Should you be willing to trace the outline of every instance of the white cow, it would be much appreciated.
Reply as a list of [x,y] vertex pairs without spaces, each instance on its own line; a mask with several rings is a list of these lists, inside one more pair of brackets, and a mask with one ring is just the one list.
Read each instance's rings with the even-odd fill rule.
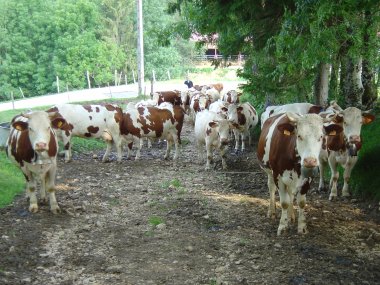
[[204,150],[201,148],[206,147],[207,157],[206,165],[205,169],[209,171],[213,155],[213,148],[218,149],[222,158],[222,168],[225,169],[227,168],[226,159],[226,151],[228,144],[229,131],[233,126],[225,119],[221,116],[215,113],[208,110],[204,110],[199,112],[196,117],[194,131],[198,150],[198,154],[201,161],[205,160],[204,159]]
[[227,119],[228,113],[228,109],[229,103],[226,102],[219,99],[219,100],[210,104],[209,109],[211,111],[216,113],[220,115],[224,118]]
[[233,130],[235,138],[235,151],[237,152],[239,149],[239,138],[241,138],[241,151],[245,151],[245,139],[248,135],[249,141],[249,145],[251,145],[251,135],[250,133],[257,124],[258,122],[258,116],[256,111],[250,103],[246,102],[241,104],[235,105],[237,104],[230,104],[228,108],[228,119],[235,127]]

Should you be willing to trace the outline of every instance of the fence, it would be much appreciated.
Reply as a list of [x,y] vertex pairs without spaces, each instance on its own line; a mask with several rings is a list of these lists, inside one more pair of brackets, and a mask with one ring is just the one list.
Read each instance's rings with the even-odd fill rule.
[[195,55],[193,58],[194,61],[208,61],[217,60],[221,60],[226,59],[224,60],[231,61],[236,61],[240,62],[244,61],[246,56],[244,55],[232,55],[225,58],[223,57],[224,56],[219,54],[217,55]]

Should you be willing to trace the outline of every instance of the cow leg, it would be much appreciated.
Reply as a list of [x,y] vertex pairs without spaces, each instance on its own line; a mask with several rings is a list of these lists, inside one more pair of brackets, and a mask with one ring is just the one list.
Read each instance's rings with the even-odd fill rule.
[[168,138],[167,141],[167,145],[166,152],[164,158],[166,161],[169,157],[172,144],[172,140]]
[[198,155],[199,163],[202,164],[204,160],[204,145],[200,142],[198,140],[197,145],[197,151]]
[[288,209],[290,202],[290,197],[288,192],[284,183],[279,180],[278,182],[279,188],[279,192],[281,207],[282,208],[281,215],[280,223],[278,228],[277,235],[281,235],[285,229],[286,230],[288,227]]
[[220,153],[222,161],[222,168],[223,170],[227,169],[226,156],[226,147],[222,146],[220,148]]
[[320,177],[319,181],[318,192],[325,191],[326,187],[325,186],[324,177],[324,173],[325,167],[327,163],[325,156],[327,157],[327,152],[328,151],[322,150],[319,156],[319,171]]
[[349,189],[349,182],[352,170],[355,165],[357,161],[357,156],[355,157],[349,157],[345,165],[344,174],[344,184],[342,190],[342,196],[344,197],[348,197],[350,196]]
[[38,211],[38,206],[36,192],[36,182],[34,178],[31,173],[28,173],[24,175],[27,177],[27,185],[26,187],[27,191],[27,195],[29,198],[29,211],[33,213],[39,212]]
[[123,143],[121,139],[115,139],[114,141],[117,154],[117,162],[119,162],[119,164],[122,160],[123,153],[122,148]]
[[245,143],[246,135],[243,131],[241,134],[241,151],[244,152],[245,150]]
[[276,204],[275,200],[276,186],[273,177],[272,173],[269,173],[270,171],[267,172],[268,179],[267,183],[270,196],[268,211],[267,215],[269,219],[270,218],[275,219],[276,217]]
[[301,234],[306,234],[307,232],[306,218],[304,212],[304,208],[306,204],[306,194],[303,194],[303,195],[299,192],[298,191],[297,198],[297,203],[299,208],[298,211],[298,233]]
[[106,145],[106,150],[103,156],[102,161],[103,162],[107,162],[108,160],[109,155],[112,150],[112,141],[106,141],[107,147]]
[[175,154],[173,159],[176,160],[178,159],[180,150],[179,139],[177,134],[175,134],[174,136],[173,134],[173,138],[175,147]]
[[72,160],[71,143],[71,138],[70,136],[62,135],[63,147],[64,145],[65,161],[66,163],[71,161]]
[[206,154],[207,158],[206,165],[205,169],[208,170],[210,170],[210,165],[212,161],[213,157],[212,146],[211,144],[206,143]]
[[235,142],[235,153],[237,153],[239,149],[239,131],[234,129],[233,132],[234,132]]
[[[141,155],[141,144],[138,144],[136,153],[135,160],[139,160]],[[128,148],[130,144],[132,146],[128,149],[131,149],[133,144],[133,142],[128,145]]]
[[295,222],[294,204],[294,196],[293,192],[289,190],[289,187],[286,187],[288,191],[290,203],[289,202],[288,213],[288,217],[290,217],[291,222]]
[[337,196],[337,183],[339,176],[339,172],[337,168],[337,163],[334,155],[331,153],[328,160],[331,171],[331,175],[330,184],[331,191],[329,196],[329,200],[331,201],[335,199]]
[[48,172],[45,179],[46,181],[46,187],[49,194],[50,210],[52,213],[56,214],[61,211],[60,210],[60,209],[57,202],[55,194],[55,180],[56,172],[56,168],[54,165]]

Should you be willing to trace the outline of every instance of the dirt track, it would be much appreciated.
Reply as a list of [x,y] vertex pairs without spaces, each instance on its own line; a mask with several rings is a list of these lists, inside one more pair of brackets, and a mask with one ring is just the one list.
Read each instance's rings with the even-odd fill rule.
[[222,171],[219,157],[215,156],[216,168],[209,172],[204,172],[204,164],[199,164],[196,156],[191,127],[186,123],[183,133],[184,143],[178,163],[162,160],[165,148],[154,145],[153,150],[143,149],[141,161],[125,160],[120,164],[113,162],[104,164],[99,161],[103,152],[77,155],[72,163],[64,164],[60,159],[57,182],[58,188],[57,199],[62,210],[62,214],[54,215],[49,212],[47,205],[42,205],[38,214],[30,214],[27,210],[28,204],[24,196],[18,197],[13,205],[0,210],[0,284],[216,284],[380,284],[380,212],[354,200],[348,201],[327,202],[327,193],[308,195],[306,211],[309,234],[302,236],[297,235],[295,223],[284,236],[277,237],[276,233],[279,220],[267,219],[268,194],[265,176],[258,166],[253,145],[246,154],[235,155],[231,152],[228,158],[229,172]]

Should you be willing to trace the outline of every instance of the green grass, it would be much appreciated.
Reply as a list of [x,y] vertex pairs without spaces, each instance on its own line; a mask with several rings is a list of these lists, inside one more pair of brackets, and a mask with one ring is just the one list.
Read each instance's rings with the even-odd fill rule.
[[359,153],[359,159],[352,172],[350,183],[350,188],[354,196],[361,196],[368,199],[373,199],[380,200],[380,170],[379,166],[380,158],[380,145],[379,141],[380,135],[380,117],[379,119],[380,109],[378,108],[376,112],[376,118],[374,122],[368,125],[363,125],[361,134],[363,141],[362,148]]
[[161,217],[155,216],[153,216],[149,218],[148,222],[150,225],[155,227],[159,225],[160,224],[164,223],[164,221]]
[[0,171],[0,208],[4,207],[11,203],[16,195],[24,191],[25,184],[25,180],[23,175],[20,169],[13,164],[7,157],[4,151],[0,148],[0,166],[1,164]]

